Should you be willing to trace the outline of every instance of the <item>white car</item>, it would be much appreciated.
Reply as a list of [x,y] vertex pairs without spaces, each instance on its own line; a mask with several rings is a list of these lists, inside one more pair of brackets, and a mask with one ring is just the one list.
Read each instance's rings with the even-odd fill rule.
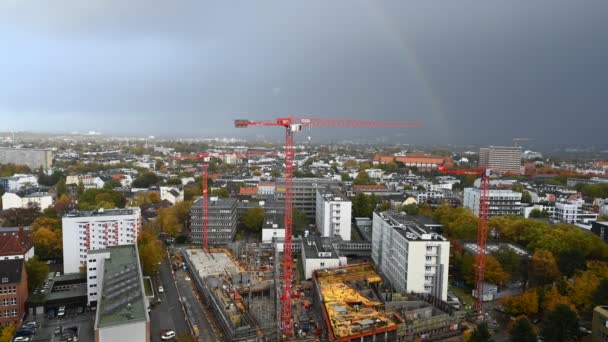
[[161,286],[158,287],[158,292],[160,293],[164,293],[164,288]]
[[166,332],[161,335],[161,340],[166,341],[166,340],[170,340],[176,337],[176,333],[172,330]]
[[31,338],[23,336],[18,336],[13,339],[13,342],[29,342]]

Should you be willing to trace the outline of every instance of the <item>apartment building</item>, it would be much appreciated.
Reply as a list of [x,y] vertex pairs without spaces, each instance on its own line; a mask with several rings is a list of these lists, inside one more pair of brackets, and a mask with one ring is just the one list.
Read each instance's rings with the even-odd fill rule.
[[89,304],[97,305],[94,329],[96,342],[129,341],[150,341],[150,320],[148,312],[149,304],[144,289],[142,271],[136,245],[123,245],[87,252],[87,277]]
[[341,236],[342,240],[349,241],[351,238],[351,219],[352,203],[341,191],[327,187],[317,187],[316,210],[316,224],[317,228],[323,237]]
[[450,244],[448,240],[426,227],[415,222],[411,217],[401,212],[387,211],[389,212],[374,212],[372,227],[372,258],[380,270],[398,292],[428,293],[442,300],[447,300],[448,273]]
[[565,202],[556,202],[555,207],[552,213],[552,219],[565,223],[588,223],[597,219],[598,215],[597,213],[589,212],[583,210],[583,206],[584,202],[581,198],[576,200]]
[[27,261],[34,256],[34,245],[29,233],[25,232],[23,227],[19,227],[17,228],[5,228],[7,231],[0,232],[0,260],[19,259],[23,259]]
[[[316,188],[324,186],[329,186],[333,188],[338,188],[339,184],[336,180],[320,178],[295,178],[293,181],[293,204],[294,208],[299,210],[306,214],[309,219],[314,219],[316,214]],[[279,179],[276,183],[276,189],[275,196],[278,200],[283,201],[285,196],[285,183],[284,179]]]
[[[233,198],[226,198],[210,197],[208,204],[208,239],[209,245],[224,245],[232,241],[236,232],[237,220],[237,200]],[[203,240],[202,198],[198,197],[194,202],[190,210],[190,217],[189,234],[191,243],[201,244]]]
[[479,166],[490,167],[494,172],[503,173],[507,173],[522,174],[522,169],[521,165],[522,153],[521,147],[509,146],[492,146],[488,147],[480,148],[479,162]]
[[62,219],[63,251],[64,273],[75,273],[79,272],[81,266],[85,265],[87,261],[87,252],[91,250],[97,250],[115,246],[128,245],[136,244],[137,238],[142,227],[142,221],[140,208],[126,208],[124,209],[101,209],[94,211],[76,211],[66,214]]
[[4,210],[16,208],[27,208],[33,206],[38,207],[41,211],[53,206],[53,200],[52,196],[47,193],[40,192],[34,193],[29,194],[21,196],[15,193],[6,192],[2,196],[2,209]]
[[312,236],[302,238],[301,253],[305,279],[311,279],[314,271],[322,269],[333,268],[347,265],[347,257],[341,257],[335,247],[333,239],[316,236]]
[[[520,215],[522,212],[522,206],[521,202],[522,194],[511,190],[495,189],[490,189],[489,194],[489,216],[506,215]],[[479,188],[464,188],[464,195],[463,206],[470,209],[476,216],[479,216],[480,190]]]
[[42,168],[46,170],[52,168],[53,152],[49,149],[38,149],[20,148],[0,147],[0,164],[6,164],[10,163],[20,165],[27,165],[31,170]]
[[38,181],[36,176],[29,174],[16,174],[10,177],[4,177],[0,178],[0,186],[2,186],[5,191],[10,192],[15,192],[27,188],[38,187]]

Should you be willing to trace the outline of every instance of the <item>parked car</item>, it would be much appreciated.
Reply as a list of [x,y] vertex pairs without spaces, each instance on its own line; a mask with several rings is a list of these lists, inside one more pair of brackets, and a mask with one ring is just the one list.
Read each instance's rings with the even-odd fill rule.
[[54,335],[60,335],[62,333],[62,329],[61,326],[57,326],[54,330]]
[[176,337],[176,335],[175,331],[171,330],[167,331],[161,335],[161,340],[165,341],[170,340]]
[[26,336],[18,336],[13,339],[13,342],[28,342],[30,341],[30,337]]
[[158,292],[160,293],[164,293],[164,289],[163,286],[159,286],[158,288]]

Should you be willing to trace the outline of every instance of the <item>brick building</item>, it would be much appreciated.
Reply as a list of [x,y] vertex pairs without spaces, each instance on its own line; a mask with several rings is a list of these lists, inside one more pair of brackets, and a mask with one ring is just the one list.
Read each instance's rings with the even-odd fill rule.
[[25,303],[28,297],[27,275],[25,268],[25,263],[24,259],[10,259],[6,260],[0,260],[0,326],[13,325],[20,327],[25,313]]

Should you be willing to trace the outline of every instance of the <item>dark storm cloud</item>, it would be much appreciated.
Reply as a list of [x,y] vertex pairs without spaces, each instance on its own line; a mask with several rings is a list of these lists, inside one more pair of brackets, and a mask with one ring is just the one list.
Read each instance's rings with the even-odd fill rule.
[[[446,2],[396,0],[392,1],[238,1],[208,2],[191,0],[65,1],[6,0],[0,3],[0,114],[5,128],[50,131],[96,130],[101,132],[205,136],[235,133],[231,121],[236,118],[267,119],[285,115],[382,119],[421,120],[426,128],[405,133],[404,142],[507,143],[514,136],[536,137],[540,141],[599,143],[608,119],[605,109],[605,83],[608,76],[608,25],[605,19],[608,7],[607,1],[525,1],[489,2],[477,0]],[[270,130],[261,128],[254,133],[268,134]],[[381,133],[390,137],[403,132]],[[339,136],[335,132],[317,132]],[[378,132],[356,133],[372,135]]]

